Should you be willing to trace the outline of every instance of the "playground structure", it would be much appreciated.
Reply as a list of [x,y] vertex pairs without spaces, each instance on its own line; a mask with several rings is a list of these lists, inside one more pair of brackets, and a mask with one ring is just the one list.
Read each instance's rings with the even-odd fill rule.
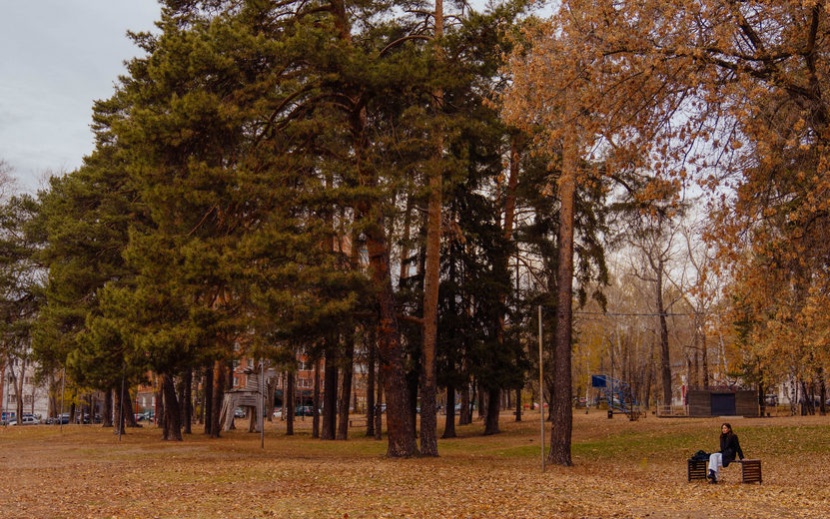
[[247,415],[252,418],[249,423],[249,432],[262,432],[264,424],[263,421],[263,396],[260,390],[260,383],[258,375],[247,377],[245,388],[235,388],[225,392],[220,415],[220,422],[223,431],[227,431],[231,429],[235,418],[234,413],[235,409],[242,408],[247,410]]
[[639,418],[641,414],[640,405],[635,397],[632,388],[625,382],[603,374],[591,375],[591,387],[599,391],[596,397],[597,402],[604,400],[608,404],[609,418],[615,413],[622,413],[628,416],[630,420],[635,420]]

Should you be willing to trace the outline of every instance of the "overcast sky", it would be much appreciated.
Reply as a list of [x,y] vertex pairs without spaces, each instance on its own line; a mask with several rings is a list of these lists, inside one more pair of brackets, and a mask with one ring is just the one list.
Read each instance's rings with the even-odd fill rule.
[[80,165],[83,157],[93,150],[93,137],[90,129],[92,104],[96,100],[111,97],[117,77],[125,71],[123,62],[140,52],[125,35],[127,30],[138,31],[151,30],[159,17],[160,7],[156,0],[0,0],[0,159],[8,162],[21,190],[33,192],[40,186],[45,175],[71,171]]

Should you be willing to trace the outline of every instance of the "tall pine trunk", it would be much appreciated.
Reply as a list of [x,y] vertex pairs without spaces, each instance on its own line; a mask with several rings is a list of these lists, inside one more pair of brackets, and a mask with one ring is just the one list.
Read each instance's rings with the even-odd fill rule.
[[291,371],[286,373],[283,401],[283,417],[286,421],[286,436],[293,436],[294,432],[295,408],[296,399],[295,392],[295,376],[293,371]]
[[455,406],[456,402],[455,387],[451,384],[449,384],[446,389],[447,390],[446,405],[445,426],[442,438],[455,438],[457,437],[455,425]]
[[578,155],[578,144],[576,138],[576,127],[566,131],[564,139],[562,173],[559,182],[560,207],[558,244],[559,250],[557,277],[557,299],[553,373],[554,379],[551,408],[552,430],[548,460],[552,463],[564,466],[572,466],[571,449],[572,423],[571,396],[572,375],[571,368],[572,317],[573,276],[574,272],[574,235],[576,178]]
[[185,382],[183,374],[177,378],[177,382],[175,386],[180,415],[179,420],[182,425],[182,428],[184,428],[185,418]]
[[340,395],[338,407],[338,423],[336,439],[345,441],[348,437],[348,431],[351,395],[352,387],[354,355],[355,347],[355,334],[352,330],[346,339],[344,354],[342,365],[342,377]]
[[667,321],[663,298],[663,278],[664,264],[662,256],[658,260],[656,271],[656,281],[655,285],[656,295],[656,304],[659,317],[660,348],[661,368],[662,398],[662,404],[668,406],[672,405],[671,367],[669,345],[669,338]]
[[484,435],[491,435],[500,433],[499,424],[499,418],[501,407],[500,403],[501,391],[499,388],[489,388],[487,392],[487,411],[485,417],[485,426]]
[[[510,148],[510,156],[509,175],[504,204],[504,216],[503,233],[505,240],[510,244],[513,240],[513,229],[515,220],[516,206],[516,195],[520,170],[522,151],[524,144],[523,139],[519,134],[515,134],[511,137]],[[515,416],[516,421],[521,421],[521,388],[518,388]],[[502,313],[501,317],[499,333],[504,336],[505,317]],[[505,272],[509,271],[508,258],[504,256],[504,268]],[[504,303],[507,301],[507,294],[503,294],[501,302]],[[517,274],[517,293],[519,280]]]
[[488,407],[485,398],[485,394],[482,387],[480,383],[476,383],[477,388],[474,388],[474,393],[473,400],[477,402],[477,409],[478,418],[484,418],[486,415],[486,411]]
[[366,437],[375,437],[375,414],[380,412],[376,408],[375,392],[376,390],[376,349],[374,337],[371,333],[366,342],[367,346],[367,371],[366,394]]
[[183,375],[183,389],[182,410],[183,425],[185,434],[192,434],[192,418],[193,412],[192,391],[193,369],[187,369]]
[[204,433],[209,436],[212,435],[213,396],[213,384],[214,370],[209,366],[205,366],[204,385],[203,393],[204,403],[202,411],[202,416],[204,427]]
[[467,425],[472,423],[472,418],[471,399],[470,395],[469,384],[465,384],[461,391],[461,404],[459,416],[459,425]]
[[375,420],[375,433],[374,437],[377,441],[382,439],[383,414],[383,385],[384,387],[382,373],[379,369],[378,376],[376,405]]
[[[321,379],[320,375],[321,367],[319,357],[314,360],[313,382],[312,429],[312,438],[316,439],[321,437],[320,426],[321,418],[319,414],[319,409],[321,405]],[[301,397],[301,405],[304,404]]]
[[[403,348],[401,344],[395,297],[392,287],[388,244],[385,234],[381,208],[372,203],[364,202],[359,209],[359,219],[363,221],[369,260],[369,270],[376,292],[379,321],[377,334],[380,363],[387,403],[386,417],[388,441],[387,457],[410,457],[417,454],[417,450],[407,390],[406,373],[403,362]],[[362,182],[369,187],[377,188],[377,179],[366,172]]]
[[213,374],[212,401],[213,405],[211,410],[210,423],[211,421],[210,434],[210,438],[219,438],[221,431],[221,411],[224,398],[224,393],[226,385],[227,369],[225,362],[221,360],[218,360],[214,363]]
[[325,367],[324,376],[325,380],[324,389],[323,419],[322,424],[321,439],[326,440],[334,440],[336,436],[338,381],[338,357],[336,340],[331,339],[327,341],[325,353]]
[[[166,373],[162,378],[162,390],[165,402],[165,406],[163,434],[163,439],[167,440],[182,441],[181,422],[181,411],[176,393],[173,377]],[[123,412],[123,403],[121,407]]]
[[[406,383],[406,373],[403,362],[403,350],[400,340],[395,297],[392,287],[390,267],[390,250],[385,231],[383,209],[380,202],[367,197],[356,204],[356,223],[360,225],[366,240],[366,246],[369,258],[369,271],[376,293],[379,317],[378,334],[378,348],[387,401],[387,420],[388,442],[387,457],[408,457],[417,453],[414,429],[409,413],[409,406]],[[378,174],[371,167],[368,159],[370,142],[366,134],[367,122],[366,101],[356,92],[350,110],[350,126],[354,149],[353,163],[356,167],[358,185],[368,189],[378,189]],[[344,2],[340,0],[333,0],[332,5],[336,26],[342,39],[351,44],[350,26]]]
[[105,393],[105,406],[107,401],[112,405],[112,412],[113,416],[112,420],[112,424],[115,434],[122,434],[126,433],[126,418],[124,412],[124,405],[122,401],[122,393],[119,388],[113,388]]
[[[437,410],[436,406],[437,384],[436,350],[438,327],[438,311],[440,276],[440,259],[443,177],[444,143],[443,129],[438,128],[435,159],[428,169],[428,197],[423,304],[423,331],[421,361],[420,405],[421,409],[420,434],[421,456],[438,456],[437,429]],[[435,39],[440,40],[443,36],[443,0],[435,0]],[[443,90],[437,89],[434,93],[436,111],[443,111]],[[435,48],[437,60],[442,61],[442,51],[439,43]]]
[[13,387],[15,387],[16,397],[16,416],[22,418],[24,413],[23,402],[23,388],[27,363],[27,358],[23,357],[20,361],[20,365],[19,376],[14,374],[13,367],[11,372],[14,377],[14,382]]
[[125,426],[134,428],[138,427],[138,423],[137,423],[135,418],[133,401],[132,397],[128,388],[124,387],[122,402],[123,412],[124,416]]
[[515,417],[515,421],[520,422],[522,421],[522,389],[518,388],[516,391]]
[[115,409],[114,396],[114,389],[109,389],[105,394],[104,408],[103,412],[102,423],[103,427],[115,427],[115,434],[119,433],[113,415],[118,411]]
[[165,409],[162,383],[163,385],[163,380],[161,376],[157,375],[156,378],[157,388],[155,394],[156,399],[155,404],[154,420],[155,420],[157,426],[163,426],[164,418],[164,409]]

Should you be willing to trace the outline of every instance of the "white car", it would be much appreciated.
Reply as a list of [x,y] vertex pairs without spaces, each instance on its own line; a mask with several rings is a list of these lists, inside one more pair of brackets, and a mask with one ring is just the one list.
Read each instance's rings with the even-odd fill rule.
[[31,415],[23,415],[21,420],[12,420],[8,425],[35,425],[40,424],[40,420],[36,417]]

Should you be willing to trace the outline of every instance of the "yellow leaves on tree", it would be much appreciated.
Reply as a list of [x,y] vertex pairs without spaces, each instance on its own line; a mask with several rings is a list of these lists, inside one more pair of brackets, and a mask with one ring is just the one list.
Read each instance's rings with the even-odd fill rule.
[[[514,86],[504,98],[504,114],[511,123],[534,132],[549,150],[560,148],[563,132],[579,131],[583,160],[602,160],[608,173],[627,168],[668,179],[692,176],[713,195],[711,236],[721,253],[722,267],[735,281],[731,291],[746,325],[745,343],[759,345],[755,352],[779,366],[789,363],[799,376],[822,365],[829,349],[830,317],[826,309],[830,307],[830,174],[827,155],[830,115],[827,92],[830,68],[827,51],[828,7],[824,1],[772,2],[692,1],[573,1],[564,1],[549,20],[530,23],[509,64]],[[667,195],[653,183],[647,198]]]

